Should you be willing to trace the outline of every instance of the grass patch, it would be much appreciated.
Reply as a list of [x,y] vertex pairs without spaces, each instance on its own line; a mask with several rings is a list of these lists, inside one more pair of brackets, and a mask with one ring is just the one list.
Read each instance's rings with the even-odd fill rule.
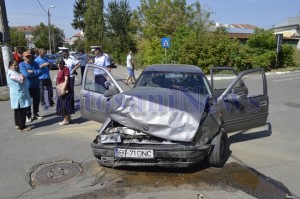
[[296,67],[300,68],[300,50],[295,50],[294,57],[293,56]]

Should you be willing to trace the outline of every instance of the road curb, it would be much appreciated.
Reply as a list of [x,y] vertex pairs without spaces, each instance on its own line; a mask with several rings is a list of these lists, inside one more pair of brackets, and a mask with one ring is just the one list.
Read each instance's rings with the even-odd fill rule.
[[276,75],[287,74],[300,73],[300,70],[291,70],[293,71],[289,71],[275,72],[267,72],[266,75]]

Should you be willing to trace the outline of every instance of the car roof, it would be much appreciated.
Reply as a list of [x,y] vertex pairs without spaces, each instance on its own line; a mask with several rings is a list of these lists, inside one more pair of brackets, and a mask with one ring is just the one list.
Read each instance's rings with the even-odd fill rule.
[[151,71],[160,71],[177,72],[186,72],[199,73],[203,73],[203,72],[199,67],[194,65],[180,64],[153,64],[155,65],[151,65],[144,69],[144,72]]

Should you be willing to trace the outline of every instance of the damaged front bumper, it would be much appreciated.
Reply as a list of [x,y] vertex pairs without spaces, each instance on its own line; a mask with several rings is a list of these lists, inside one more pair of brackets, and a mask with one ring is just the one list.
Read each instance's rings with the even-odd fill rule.
[[[209,151],[211,147],[210,145],[192,146],[191,143],[175,143],[157,144],[145,143],[141,144],[133,143],[100,143],[101,137],[98,135],[95,140],[91,144],[92,150],[94,155],[97,159],[100,165],[109,167],[132,166],[149,166],[172,167],[189,167],[198,163],[202,161]],[[124,155],[126,151],[128,155]]]

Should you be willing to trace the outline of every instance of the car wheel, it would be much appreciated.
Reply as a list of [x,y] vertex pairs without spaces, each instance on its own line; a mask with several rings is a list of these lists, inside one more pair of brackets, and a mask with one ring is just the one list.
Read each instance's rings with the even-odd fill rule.
[[227,159],[227,155],[229,150],[228,139],[227,133],[223,130],[221,130],[219,134],[215,137],[213,139],[211,143],[213,146],[213,148],[210,154],[209,158],[209,162],[211,166],[218,167],[222,167],[225,163]]

